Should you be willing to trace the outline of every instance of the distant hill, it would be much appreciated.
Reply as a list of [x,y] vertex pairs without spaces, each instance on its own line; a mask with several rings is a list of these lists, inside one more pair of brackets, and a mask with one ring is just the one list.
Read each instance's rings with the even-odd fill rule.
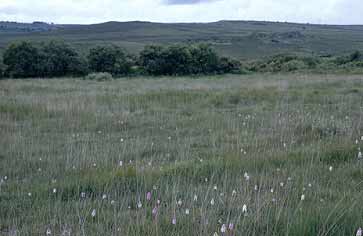
[[57,25],[45,23],[46,22],[42,22],[24,23],[12,22],[0,21],[0,32],[6,32],[10,33],[19,32],[25,33],[34,32],[43,32],[57,29],[58,27]]
[[132,22],[110,22],[88,25],[59,25],[36,22],[29,24],[10,22],[0,22],[0,52],[9,42],[23,40],[43,41],[53,39],[62,39],[72,44],[84,52],[89,48],[98,44],[113,43],[124,47],[131,52],[136,52],[142,49],[147,44],[199,43],[210,43],[222,54],[241,59],[257,58],[280,53],[296,53],[306,55],[316,54],[320,55],[341,54],[357,50],[363,50],[363,26],[351,26],[301,24],[274,22],[240,21],[222,21],[210,23],[156,23],[136,21]]

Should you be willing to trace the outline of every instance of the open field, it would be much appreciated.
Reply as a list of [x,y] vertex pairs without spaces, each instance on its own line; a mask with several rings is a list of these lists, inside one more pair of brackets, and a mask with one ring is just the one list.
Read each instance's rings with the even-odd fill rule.
[[349,26],[301,24],[276,22],[240,21],[223,21],[208,23],[156,23],[136,21],[132,22],[108,22],[100,24],[86,25],[62,25],[28,24],[0,22],[0,53],[10,43],[15,41],[28,40],[37,42],[54,39],[66,41],[85,54],[93,46],[113,43],[123,47],[132,53],[138,53],[147,44],[160,44],[165,45],[179,43],[210,43],[217,49],[220,54],[238,59],[254,59],[282,53],[293,53],[307,56],[316,55],[326,55],[331,54],[336,55],[345,54],[363,48],[363,26]]
[[122,79],[105,82],[84,81],[76,79],[22,80],[0,80],[0,235],[50,235],[244,235],[292,235],[296,236],[325,235],[355,235],[356,230],[363,225],[363,160],[358,159],[359,149],[363,147],[363,77],[358,75],[255,74],[196,78],[144,78]]

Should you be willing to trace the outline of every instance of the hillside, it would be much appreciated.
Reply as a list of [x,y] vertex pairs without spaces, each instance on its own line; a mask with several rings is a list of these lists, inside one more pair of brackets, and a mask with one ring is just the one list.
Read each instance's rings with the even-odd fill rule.
[[281,53],[292,52],[302,54],[316,54],[320,55],[333,54],[340,54],[363,48],[363,26],[318,25],[271,22],[241,21],[222,21],[210,23],[155,23],[134,21],[136,22],[111,22],[89,25],[56,25],[39,22],[28,24],[0,22],[0,50],[4,49],[9,42],[23,40],[42,41],[52,39],[63,39],[74,45],[82,51],[96,44],[113,43],[123,46],[130,52],[137,52],[147,44],[197,43],[204,42],[213,44],[217,50],[223,54],[241,59],[251,59]]

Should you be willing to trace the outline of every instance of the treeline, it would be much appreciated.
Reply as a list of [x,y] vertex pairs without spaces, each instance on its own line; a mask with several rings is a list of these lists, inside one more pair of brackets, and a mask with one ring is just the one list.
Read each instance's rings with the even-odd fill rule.
[[0,62],[0,77],[21,78],[44,77],[81,76],[96,72],[103,72],[108,73],[114,76],[123,76],[136,74],[155,75],[176,75],[213,74],[234,73],[239,72],[241,65],[239,61],[224,57],[220,57],[213,48],[208,45],[203,44],[195,45],[174,45],[166,47],[160,46],[147,46],[141,51],[139,55],[131,55],[121,48],[114,45],[98,46],[91,48],[85,57],[81,56],[76,50],[66,43],[58,41],[52,41],[38,44],[27,42],[13,43],[6,49]]

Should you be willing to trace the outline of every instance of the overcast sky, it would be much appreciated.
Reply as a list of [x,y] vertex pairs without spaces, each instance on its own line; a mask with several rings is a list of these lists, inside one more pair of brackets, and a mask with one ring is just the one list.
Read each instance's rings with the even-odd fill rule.
[[0,0],[0,21],[15,21],[24,22],[41,21],[59,23],[80,23],[84,24],[111,21],[131,21],[136,20],[160,22],[208,22],[222,20],[259,20],[296,22],[307,23],[340,24],[363,24],[363,0]]

